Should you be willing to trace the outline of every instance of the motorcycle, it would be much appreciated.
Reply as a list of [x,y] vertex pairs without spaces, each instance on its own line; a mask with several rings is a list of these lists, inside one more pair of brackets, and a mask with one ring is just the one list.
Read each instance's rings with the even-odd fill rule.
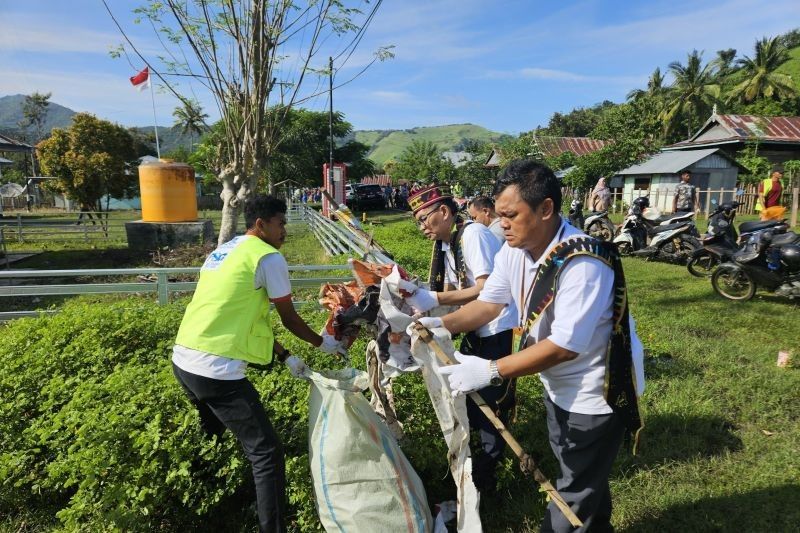
[[719,265],[712,275],[711,280],[713,289],[722,297],[736,301],[746,301],[752,298],[759,286],[771,291],[776,295],[792,299],[800,296],[800,236],[790,231],[782,233],[770,231],[760,231],[751,235],[743,248],[733,254],[732,260]]
[[684,263],[695,250],[700,249],[701,245],[697,238],[699,235],[694,224],[692,213],[662,216],[658,209],[649,207],[649,198],[645,196],[633,200],[625,219],[613,241],[618,248],[621,255],[632,255],[654,259],[663,259],[673,262]]
[[576,198],[571,202],[568,217],[568,221],[575,227],[582,230],[588,235],[599,240],[605,241],[609,241],[613,238],[616,229],[614,225],[608,217],[608,210],[599,212],[593,211],[585,219],[584,215],[582,202]]
[[[703,247],[692,254],[687,264],[688,271],[693,275],[699,277],[709,277],[719,264],[729,261],[735,252],[745,245],[750,237],[755,233],[770,230],[781,233],[785,232],[789,227],[782,221],[745,222],[740,227],[741,235],[737,234],[734,224],[737,208],[741,205],[738,201],[719,204],[709,218],[709,223],[707,232],[701,239]],[[716,206],[716,200],[712,200],[712,204]]]

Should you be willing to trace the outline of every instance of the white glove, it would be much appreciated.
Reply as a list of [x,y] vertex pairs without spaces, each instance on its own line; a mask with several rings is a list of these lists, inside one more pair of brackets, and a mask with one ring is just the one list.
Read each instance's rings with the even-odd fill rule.
[[443,325],[443,321],[441,317],[421,317],[413,322],[407,327],[406,332],[409,336],[413,336],[415,324],[419,323],[421,325],[429,329],[444,327]]
[[285,359],[285,363],[289,369],[291,374],[296,378],[303,379],[307,379],[307,374],[309,370],[303,360],[296,356],[291,355]]
[[401,279],[397,286],[410,295],[405,297],[407,303],[413,308],[415,313],[424,313],[438,306],[439,306],[438,296],[436,292],[424,289],[411,282]]
[[320,334],[322,338],[322,342],[318,348],[322,351],[331,354],[339,353],[340,354],[346,355],[348,350],[343,346],[341,341],[336,339],[333,335],[328,334],[324,329]]
[[460,364],[456,364],[439,367],[440,374],[447,376],[449,382],[453,397],[463,394],[470,393],[484,388],[490,385],[491,378],[491,374],[489,366],[490,361],[476,356],[465,355],[455,350],[454,355]]

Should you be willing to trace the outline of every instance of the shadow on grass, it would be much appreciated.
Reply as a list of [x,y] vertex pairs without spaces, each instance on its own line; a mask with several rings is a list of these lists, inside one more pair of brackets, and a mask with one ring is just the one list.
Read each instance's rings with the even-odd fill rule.
[[35,255],[12,264],[12,269],[63,269],[96,268],[120,268],[141,266],[152,264],[151,252],[130,250],[126,248],[93,249],[77,250],[56,250],[44,251]]
[[671,415],[652,415],[645,418],[645,427],[641,434],[637,457],[624,452],[620,452],[620,467],[624,469],[631,467],[635,469],[648,468],[661,464],[715,456],[728,452],[735,452],[743,449],[743,441],[734,433],[736,426],[729,420],[716,416],[683,416]]
[[643,517],[622,531],[630,533],[675,531],[686,532],[727,531],[796,531],[800,518],[800,506],[796,505],[800,500],[800,485],[794,484],[761,489],[741,494],[709,498],[668,508],[656,516]]

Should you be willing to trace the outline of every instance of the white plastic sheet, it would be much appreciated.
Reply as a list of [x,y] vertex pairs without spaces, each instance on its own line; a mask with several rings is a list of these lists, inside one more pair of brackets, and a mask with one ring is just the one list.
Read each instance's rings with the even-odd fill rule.
[[352,368],[337,371],[311,372],[309,376],[312,384],[309,406],[309,447],[311,468],[319,517],[326,531],[357,533],[371,531],[426,533],[434,529],[423,484],[397,444],[395,438],[384,423],[375,413],[362,393],[368,386],[368,375]]

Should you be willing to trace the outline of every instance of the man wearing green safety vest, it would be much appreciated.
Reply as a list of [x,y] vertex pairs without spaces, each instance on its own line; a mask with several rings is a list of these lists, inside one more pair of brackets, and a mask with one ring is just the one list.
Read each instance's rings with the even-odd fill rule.
[[281,346],[274,337],[269,311],[270,302],[274,305],[284,326],[297,337],[328,353],[345,352],[341,343],[323,331],[321,336],[315,333],[293,308],[287,263],[278,250],[286,239],[286,203],[271,196],[257,195],[245,204],[244,213],[247,231],[215,249],[206,259],[192,300],[188,305],[178,332],[172,358],[174,374],[199,412],[201,426],[208,435],[220,437],[227,428],[237,437],[251,463],[255,482],[260,531],[285,531],[285,469],[282,445],[272,426],[256,390],[244,373],[248,363],[263,365],[271,363],[274,354],[287,365],[294,377],[303,377],[307,370],[303,361]]

